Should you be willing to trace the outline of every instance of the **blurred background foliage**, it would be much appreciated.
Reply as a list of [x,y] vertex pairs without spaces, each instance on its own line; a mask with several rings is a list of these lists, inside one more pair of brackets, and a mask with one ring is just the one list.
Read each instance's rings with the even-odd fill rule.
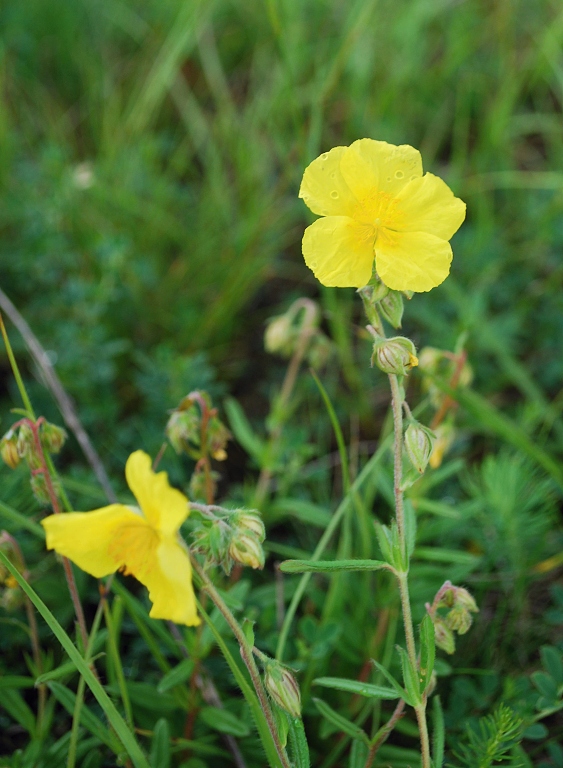
[[[465,580],[477,594],[482,610],[472,635],[459,644],[462,668],[490,666],[488,677],[454,677],[445,713],[455,733],[460,714],[481,715],[502,689],[499,674],[520,675],[539,665],[538,643],[554,643],[561,620],[561,490],[563,443],[563,259],[563,10],[558,0],[342,0],[74,0],[5,0],[0,8],[0,284],[38,335],[110,472],[120,483],[125,456],[141,446],[154,455],[161,444],[166,414],[191,388],[207,388],[217,400],[234,394],[258,433],[283,374],[284,362],[263,352],[264,322],[300,295],[318,299],[336,352],[322,377],[352,451],[352,475],[386,429],[387,383],[367,366],[370,348],[362,333],[363,316],[353,291],[322,289],[301,261],[300,239],[311,217],[297,195],[303,167],[321,152],[365,136],[420,148],[425,168],[442,176],[468,205],[468,219],[454,239],[452,276],[438,289],[415,297],[406,307],[405,330],[418,344],[453,350],[462,339],[473,371],[473,392],[459,407],[455,444],[446,464],[412,489],[412,504],[421,514],[413,596],[421,607],[445,578]],[[275,556],[309,556],[342,490],[330,422],[314,382],[305,373],[299,378],[290,422],[283,434],[285,457],[275,496],[264,508]],[[383,577],[347,576],[333,587],[331,609],[323,609],[326,580],[314,582],[289,658],[308,672],[304,694],[338,649],[344,675],[353,675],[396,618],[396,597]],[[222,498],[250,502],[257,464],[239,428],[223,470]],[[275,647],[274,587],[266,581],[248,596],[267,650]],[[37,411],[61,421],[15,329],[9,330]],[[67,447],[60,461],[66,472],[86,483],[69,488],[85,509],[100,503],[76,445]],[[36,509],[21,480],[3,467],[1,499],[31,514]],[[391,494],[386,462],[362,492],[365,510],[380,496],[378,512],[384,519]],[[1,352],[3,431],[10,426],[9,408],[19,403],[6,356]],[[359,595],[355,633],[344,632],[334,619],[351,585]],[[362,556],[362,515],[351,525],[351,555]],[[373,585],[378,584],[378,637],[364,619],[374,612]],[[412,374],[410,401],[421,399],[420,375]],[[541,753],[547,765],[561,766],[556,748]],[[144,651],[132,646],[133,671],[142,668]],[[181,464],[166,456],[173,478],[181,480]],[[47,575],[36,588],[55,598]],[[17,657],[17,643],[4,640],[5,650]],[[560,719],[548,747],[563,733]],[[554,557],[540,572],[532,569]]]

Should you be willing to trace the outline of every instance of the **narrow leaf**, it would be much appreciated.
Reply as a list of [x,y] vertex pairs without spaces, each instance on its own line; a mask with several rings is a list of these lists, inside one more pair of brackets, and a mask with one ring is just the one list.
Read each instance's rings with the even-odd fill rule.
[[326,677],[314,679],[313,684],[315,684],[334,689],[345,691],[370,698],[375,698],[389,700],[399,699],[399,695],[395,688],[389,688],[382,686],[342,678]]
[[442,768],[444,759],[445,735],[445,729],[443,712],[439,695],[435,695],[433,699],[433,726],[432,749],[433,768]]
[[334,710],[325,702],[317,698],[313,698],[313,702],[321,714],[339,730],[355,739],[363,740],[365,743],[369,743],[368,737],[361,728],[339,714]]
[[408,705],[414,706],[414,702],[404,689],[388,671],[385,667],[383,667],[380,663],[373,659],[372,658],[372,662],[375,666],[384,676],[393,687],[397,693],[399,698],[403,698]]
[[374,571],[384,569],[392,570],[391,566],[385,561],[373,560],[361,560],[320,561],[296,560],[291,560],[285,561],[280,564],[280,570],[286,573],[297,573],[320,572],[327,573],[341,571]]
[[301,719],[288,716],[289,726],[289,730],[288,734],[290,754],[292,760],[292,764],[297,768],[310,768],[310,758],[308,744],[304,729],[303,723]]
[[158,693],[164,693],[176,686],[184,683],[191,677],[194,667],[194,661],[190,658],[186,658],[163,676],[157,687]]
[[160,718],[156,723],[154,727],[153,736],[151,746],[150,761],[152,768],[170,768],[171,759],[170,738],[170,728],[168,722],[165,718]]
[[414,701],[414,705],[420,704],[421,700],[420,680],[419,677],[418,670],[414,669],[412,664],[406,651],[404,648],[398,647],[399,654],[401,659],[401,663],[403,675],[403,679],[406,690],[411,700]]
[[2,695],[0,700],[0,704],[11,717],[15,720],[33,737],[36,732],[36,723],[34,714],[21,695],[17,690],[11,688],[7,688],[2,691]]
[[433,622],[430,616],[426,614],[420,626],[420,643],[421,647],[420,654],[420,673],[422,690],[424,693],[430,684],[434,667],[435,657],[435,634]]
[[[85,704],[82,704],[80,715],[80,723],[85,728],[102,743],[108,747],[116,754],[121,753],[121,745],[115,740],[111,738],[111,731],[108,730],[107,725],[95,715],[91,711]],[[54,681],[47,683],[49,689],[62,706],[66,709],[69,714],[73,716],[76,700],[76,694],[64,686]]]
[[243,721],[228,710],[216,707],[203,707],[200,711],[200,715],[202,719],[208,726],[214,730],[237,737],[244,737],[249,735],[250,731],[248,724]]
[[229,422],[229,424],[237,440],[252,458],[260,465],[266,450],[264,442],[258,437],[252,428],[240,404],[233,397],[228,397],[224,402],[224,406]]

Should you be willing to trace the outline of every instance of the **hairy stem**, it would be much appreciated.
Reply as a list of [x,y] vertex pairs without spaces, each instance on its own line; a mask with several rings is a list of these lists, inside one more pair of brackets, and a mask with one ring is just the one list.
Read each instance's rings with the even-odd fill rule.
[[[402,483],[403,418],[402,413],[403,398],[401,397],[399,384],[397,376],[390,374],[389,378],[391,388],[394,431],[394,491],[397,525],[403,558],[407,565],[407,571],[397,573],[408,656],[413,669],[417,669],[418,665],[408,585],[408,563]],[[426,698],[422,703],[415,708],[419,729],[422,755],[422,768],[431,768],[431,763],[428,731],[425,712],[426,708]]]
[[203,588],[225,619],[232,631],[240,646],[241,656],[247,668],[260,703],[279,757],[284,768],[291,768],[288,757],[280,739],[272,710],[253,655],[253,649],[249,644],[241,627],[223,600],[210,579],[195,558],[191,557],[192,566],[203,584]]
[[390,719],[378,732],[374,742],[371,744],[365,764],[363,768],[371,768],[371,766],[379,749],[387,739],[404,713],[405,702],[401,699],[398,703]]

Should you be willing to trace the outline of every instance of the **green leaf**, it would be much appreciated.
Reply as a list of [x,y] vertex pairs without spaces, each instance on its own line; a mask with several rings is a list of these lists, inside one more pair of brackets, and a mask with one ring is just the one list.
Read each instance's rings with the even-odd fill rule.
[[184,659],[176,666],[164,675],[157,687],[157,691],[160,693],[164,693],[176,686],[184,683],[191,677],[194,667],[194,661],[190,658]]
[[287,715],[289,723],[289,733],[288,731],[290,755],[295,768],[310,768],[310,759],[308,743],[306,737],[302,720],[299,718],[293,718]]
[[280,564],[280,571],[287,573],[299,573],[322,572],[326,573],[342,571],[373,571],[392,568],[386,561],[372,560],[357,560],[320,561],[298,560],[291,560],[285,561]]
[[359,740],[353,740],[350,752],[349,764],[349,768],[364,768],[369,751],[368,745]]
[[[102,743],[108,747],[116,754],[120,754],[122,751],[121,745],[118,740],[112,737],[111,730],[95,715],[91,711],[85,704],[82,704],[80,715],[80,723],[85,728]],[[50,681],[47,685],[49,689],[62,706],[66,709],[69,714],[73,716],[76,702],[76,694],[64,686],[54,681]]]
[[405,521],[405,535],[408,557],[410,558],[414,551],[416,542],[417,524],[416,514],[412,504],[407,498],[404,503]]
[[430,616],[426,614],[420,626],[420,672],[422,691],[426,691],[431,682],[435,659],[435,634],[433,622]]
[[18,722],[30,735],[33,739],[36,733],[36,723],[34,714],[21,695],[17,690],[11,688],[7,688],[2,691],[0,700],[0,704],[12,718]]
[[201,718],[208,726],[214,730],[237,737],[244,737],[249,735],[250,731],[248,724],[241,720],[241,719],[225,709],[214,707],[203,707],[200,711]]
[[266,452],[266,448],[265,444],[256,434],[252,428],[240,404],[233,397],[227,397],[224,402],[224,406],[229,422],[229,424],[237,440],[252,458],[260,465]]
[[37,610],[46,622],[82,675],[93,694],[103,710],[133,763],[136,768],[150,768],[147,760],[123,719],[97,679],[74,645],[69,637],[47,607],[35,592],[27,583],[2,551],[0,551],[0,559],[17,581],[19,585],[34,605]]
[[0,500],[0,516],[11,523],[10,528],[12,531],[23,528],[28,530],[40,539],[45,539],[45,532],[42,526],[38,523],[30,519],[15,509]]
[[289,498],[281,498],[275,500],[272,504],[269,510],[275,517],[277,522],[280,518],[284,518],[288,516],[292,517],[306,524],[313,525],[320,528],[326,528],[331,519],[331,515],[329,511],[323,507],[306,500]]
[[339,714],[334,710],[325,702],[313,697],[313,701],[319,712],[341,732],[345,733],[353,738],[363,740],[367,745],[369,742],[368,737],[361,728]]
[[420,680],[418,670],[414,669],[406,650],[404,648],[398,647],[398,651],[400,656],[404,685],[410,699],[414,702],[413,706],[420,704],[422,700],[421,697]]
[[341,678],[329,677],[322,677],[314,680],[313,684],[348,692],[370,698],[392,700],[400,698],[395,688],[390,688],[363,682]]
[[414,706],[414,700],[408,695],[406,691],[396,680],[388,671],[388,670],[375,660],[371,659],[372,662],[375,666],[384,676],[396,691],[398,695],[397,697],[404,699],[407,704]]
[[150,761],[152,768],[170,768],[171,759],[170,738],[170,730],[168,722],[165,718],[160,718],[156,723],[154,727],[153,736],[151,746]]
[[556,683],[550,675],[541,671],[537,671],[532,674],[531,677],[533,683],[543,696],[549,701],[556,701],[558,697],[558,692]]
[[444,717],[439,695],[433,696],[433,711],[432,715],[433,723],[432,750],[433,768],[442,768],[444,759],[445,735]]
[[36,685],[36,681],[34,678],[30,677],[14,675],[13,676],[7,675],[2,675],[0,678],[0,689],[11,688],[19,689],[22,688],[32,688]]
[[541,657],[542,663],[545,669],[559,687],[563,682],[563,658],[561,653],[554,646],[543,646],[541,649]]
[[242,628],[248,643],[251,649],[255,644],[254,626],[255,622],[245,618],[242,623]]

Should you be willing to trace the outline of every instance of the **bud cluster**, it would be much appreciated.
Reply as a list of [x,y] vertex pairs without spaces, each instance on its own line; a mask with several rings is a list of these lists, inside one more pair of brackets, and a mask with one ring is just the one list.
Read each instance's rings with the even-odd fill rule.
[[[432,604],[425,605],[434,625],[436,644],[449,654],[453,654],[455,650],[455,631],[460,635],[465,634],[471,626],[473,619],[472,614],[479,610],[473,597],[465,588],[454,586],[447,580],[436,595]],[[443,615],[438,613],[439,609],[447,609],[447,613]]]
[[320,368],[326,363],[332,352],[333,346],[331,340],[319,329],[320,317],[320,312],[317,304],[309,299],[301,298],[293,302],[284,314],[269,318],[264,337],[264,344],[267,352],[288,358],[295,353],[300,344],[306,343],[306,357],[313,368]]
[[[256,569],[263,568],[265,560],[262,544],[265,538],[265,528],[258,511],[245,509],[229,510],[216,507],[212,507],[212,513],[208,507],[198,522],[199,524],[193,536],[194,542],[193,549],[203,554],[208,562],[220,565],[228,575],[236,562]],[[191,507],[197,514],[198,510],[195,505]]]
[[[22,460],[26,462],[31,473],[31,485],[34,495],[41,504],[49,504],[51,500],[48,492],[46,479],[44,474],[46,470],[43,452],[54,453],[59,453],[67,438],[67,434],[64,429],[41,418],[35,424],[26,419],[19,422],[5,433],[0,440],[0,455],[2,459],[11,469],[15,469]],[[56,485],[54,479],[52,485]]]
[[166,434],[177,454],[185,452],[193,458],[197,459],[201,458],[202,438],[206,442],[206,447],[212,458],[221,461],[227,459],[226,446],[231,436],[230,432],[219,418],[208,393],[202,391],[191,393],[182,399],[177,408],[172,411],[166,427]]

